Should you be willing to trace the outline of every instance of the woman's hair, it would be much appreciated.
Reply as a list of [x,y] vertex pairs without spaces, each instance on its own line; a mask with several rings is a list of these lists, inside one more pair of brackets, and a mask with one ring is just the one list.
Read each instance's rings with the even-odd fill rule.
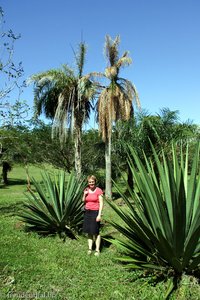
[[93,175],[91,175],[87,177],[87,179],[88,181],[92,179],[93,180],[95,181],[95,184],[97,180],[95,176]]

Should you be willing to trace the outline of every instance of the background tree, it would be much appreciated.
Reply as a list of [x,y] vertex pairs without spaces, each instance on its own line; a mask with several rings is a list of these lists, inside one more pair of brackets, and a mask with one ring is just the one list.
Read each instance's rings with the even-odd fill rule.
[[0,7],[0,73],[1,77],[0,86],[0,115],[2,115],[5,107],[6,109],[9,105],[7,98],[12,90],[17,87],[20,88],[19,82],[19,78],[23,76],[23,71],[22,62],[15,63],[13,56],[14,56],[14,47],[15,43],[20,37],[20,35],[16,35],[11,29],[7,30],[4,27],[5,23],[4,14],[2,7]]
[[109,84],[103,88],[98,98],[97,109],[97,117],[99,125],[99,130],[101,134],[102,139],[105,143],[105,152],[106,174],[106,195],[111,198],[111,141],[113,125],[115,123],[119,120],[129,120],[133,114],[133,110],[132,101],[135,100],[136,105],[140,108],[140,103],[138,95],[135,87],[129,80],[119,77],[119,73],[122,67],[130,65],[132,61],[128,54],[127,50],[120,58],[119,56],[119,47],[120,39],[118,35],[113,41],[107,34],[105,44],[105,54],[108,64],[106,68],[104,73],[94,73],[94,75],[100,76],[105,78],[109,80]]
[[0,124],[2,127],[6,126],[10,127],[17,126],[27,126],[29,121],[28,118],[30,118],[29,115],[30,108],[26,101],[24,100],[17,99],[14,104],[9,103],[11,104],[5,106],[3,112],[2,110]]
[[102,140],[99,134],[98,130],[92,129],[87,131],[83,132],[83,136],[82,151],[82,166],[83,174],[87,175],[90,174],[94,174],[97,178],[98,182],[96,183],[103,189],[105,189],[105,145]]
[[86,50],[86,46],[84,43],[80,43],[77,53],[74,52],[76,64],[77,73],[66,65],[63,65],[62,69],[52,70],[34,75],[32,76],[31,80],[34,81],[35,107],[36,115],[40,115],[43,111],[47,117],[53,118],[53,135],[58,134],[62,143],[66,141],[67,134],[71,133],[74,140],[75,154],[75,170],[78,177],[81,175],[81,148],[82,126],[88,120],[92,106],[90,101],[93,100],[95,93],[94,85],[87,75],[83,76],[83,69],[85,61]]
[[45,124],[44,122],[40,122],[40,124],[36,126],[31,130],[31,134],[32,138],[35,142],[35,149],[33,149],[33,151],[37,151],[38,154],[36,159],[37,163],[41,162],[44,164],[51,165],[55,168],[58,168],[63,170],[69,173],[73,170],[74,162],[74,151],[72,139],[68,138],[67,143],[66,143],[62,146],[60,143],[58,138],[51,139],[51,124]]
[[134,115],[127,121],[118,121],[116,125],[113,130],[112,137],[113,141],[112,142],[112,177],[115,181],[116,180],[121,176],[121,172],[124,171],[127,175],[127,182],[129,186],[129,187],[133,188],[133,184],[134,184],[131,170],[127,161],[128,145],[134,147],[135,151],[139,152],[140,148],[139,141],[140,136],[139,135],[139,128],[137,125],[137,119]]
[[162,108],[158,114],[154,115],[150,115],[144,110],[136,114],[128,121],[118,121],[115,127],[113,127],[112,138],[112,178],[120,178],[120,170],[126,173],[129,187],[133,188],[133,180],[132,173],[126,159],[129,150],[129,146],[133,147],[144,164],[143,153],[144,151],[147,158],[152,160],[152,149],[151,144],[153,144],[158,153],[163,148],[166,154],[170,153],[170,147],[172,141],[180,145],[188,143],[191,149],[190,152],[193,155],[192,147],[199,138],[199,127],[191,122],[180,122],[179,118],[178,111],[170,111],[169,108]]
[[8,172],[11,171],[14,160],[14,155],[16,151],[16,147],[22,147],[21,140],[19,143],[19,136],[16,137],[16,130],[20,132],[24,132],[25,128],[27,131],[27,119],[26,119],[28,115],[29,107],[25,101],[17,100],[13,105],[9,105],[2,115],[0,130],[0,164],[2,167],[2,180],[3,184],[8,184]]
[[46,165],[61,169],[68,172],[71,172],[73,165],[74,149],[73,151],[72,142],[69,140],[62,148],[58,139],[51,139],[51,125],[47,125],[42,122],[36,125],[32,128],[26,126],[4,127],[0,127],[0,135],[3,147],[0,155],[0,159],[2,166],[2,172],[4,185],[9,183],[7,174],[10,169],[8,166],[9,164],[10,167],[17,163],[22,165],[25,170],[27,178],[27,186],[29,190],[31,186],[31,181],[30,177],[29,170],[30,165],[37,165],[44,169]]
[[14,159],[14,145],[16,141],[15,140],[15,136],[12,129],[7,127],[1,127],[0,130],[0,164],[2,167],[2,173],[1,171],[2,178],[1,182],[5,185],[7,185],[9,183],[8,176],[8,172],[11,171],[13,165]]
[[[20,100],[20,98],[24,85],[25,87],[24,81],[20,80],[22,78],[24,71],[22,66],[22,62],[16,63],[14,59],[14,49],[15,43],[20,37],[20,35],[16,35],[11,29],[8,30],[4,28],[5,25],[4,12],[2,7],[0,7],[0,75],[1,79],[0,84],[0,126],[10,125],[12,119],[12,123],[15,121],[20,122],[22,115],[22,106],[24,109],[23,118],[26,110],[27,113],[27,107],[25,102]],[[8,149],[4,147],[4,139],[0,135],[0,147],[2,150],[0,154],[0,163],[2,166],[2,171],[3,183],[6,184],[8,183],[8,179],[7,175],[11,168],[11,162],[6,160],[5,159],[5,153]],[[18,90],[18,95],[17,99],[12,99],[11,102],[9,98],[13,89]]]
[[159,113],[155,115],[143,114],[138,114],[138,125],[139,131],[138,140],[140,144],[139,148],[141,148],[140,155],[142,155],[141,151],[144,151],[149,158],[152,156],[152,151],[150,143],[151,145],[152,143],[157,151],[163,148],[166,154],[167,154],[169,150],[170,145],[172,141],[178,143],[187,143],[191,141],[195,137],[197,137],[197,129],[198,129],[196,125],[189,122],[180,122],[179,115],[179,111],[172,111],[168,108],[162,108]]

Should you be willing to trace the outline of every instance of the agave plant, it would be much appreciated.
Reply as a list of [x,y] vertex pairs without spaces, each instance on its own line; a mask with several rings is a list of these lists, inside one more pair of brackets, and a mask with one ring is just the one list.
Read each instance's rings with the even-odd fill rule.
[[154,270],[165,275],[169,280],[170,287],[168,295],[178,284],[183,273],[188,274],[193,274],[200,269],[200,185],[199,162],[199,153],[200,145],[197,144],[191,170],[188,169],[189,155],[188,145],[184,151],[179,149],[172,145],[171,161],[163,151],[158,155],[153,147],[153,156],[154,162],[150,161],[145,157],[145,163],[143,164],[134,150],[130,147],[129,163],[135,183],[134,190],[129,189],[130,195],[126,196],[116,184],[116,188],[127,205],[128,210],[117,206],[112,202],[108,202],[123,221],[122,223],[111,221],[111,224],[122,234],[123,238],[117,238],[110,241],[122,249],[122,256],[120,260],[126,263],[127,266],[134,269],[145,269]]
[[30,230],[36,231],[41,234],[54,234],[58,233],[61,237],[66,237],[77,238],[77,235],[81,228],[83,220],[82,208],[83,204],[81,201],[84,187],[84,182],[77,179],[73,173],[69,177],[67,183],[65,181],[65,175],[64,171],[61,171],[52,179],[49,173],[45,172],[42,175],[43,183],[38,183],[35,179],[33,182],[37,193],[30,191],[30,194],[27,194],[28,200],[25,204],[21,216],[26,225],[27,229]]

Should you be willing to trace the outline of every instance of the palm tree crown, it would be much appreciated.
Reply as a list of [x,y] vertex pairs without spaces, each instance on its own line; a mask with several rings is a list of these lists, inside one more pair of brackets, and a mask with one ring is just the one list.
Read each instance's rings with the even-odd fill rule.
[[119,47],[120,39],[118,35],[113,41],[107,34],[105,44],[105,54],[108,64],[106,68],[104,73],[93,73],[93,75],[100,76],[105,78],[109,80],[109,84],[101,90],[97,103],[97,118],[99,125],[99,130],[101,134],[102,139],[105,143],[105,152],[106,174],[106,196],[111,197],[111,143],[112,129],[113,123],[115,123],[119,120],[129,120],[133,112],[133,108],[132,103],[134,99],[137,106],[140,107],[140,103],[138,95],[135,87],[129,80],[119,77],[119,73],[121,68],[127,66],[131,64],[131,59],[128,55],[127,50],[120,58],[118,49]]
[[77,74],[67,65],[63,65],[61,69],[53,69],[32,76],[30,80],[34,82],[34,93],[35,111],[36,115],[40,115],[43,111],[46,117],[53,119],[52,131],[53,135],[58,134],[61,141],[65,141],[68,132],[70,132],[74,138],[75,146],[75,167],[77,175],[79,176],[81,172],[81,151],[80,147],[81,143],[81,135],[83,123],[88,120],[92,106],[90,101],[94,99],[95,93],[95,89],[93,84],[89,77],[89,75],[83,76],[83,69],[85,61],[86,49],[86,45],[80,42],[78,51],[74,52],[77,70]]
[[113,122],[120,120],[127,120],[132,116],[133,110],[132,101],[135,100],[137,106],[140,107],[140,103],[139,99],[138,94],[135,87],[129,80],[119,77],[120,68],[130,65],[132,61],[130,57],[128,57],[129,52],[125,51],[121,57],[119,57],[119,49],[120,37],[118,36],[113,40],[107,34],[105,44],[105,53],[108,63],[108,65],[105,70],[104,74],[100,74],[110,80],[110,84],[102,90],[98,100],[98,108],[97,106],[99,127],[103,139],[104,141],[111,136]]

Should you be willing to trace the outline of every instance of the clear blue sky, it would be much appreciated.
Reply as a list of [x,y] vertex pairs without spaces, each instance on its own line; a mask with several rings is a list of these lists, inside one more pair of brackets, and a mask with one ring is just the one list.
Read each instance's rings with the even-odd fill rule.
[[[106,63],[103,53],[103,47],[106,33],[113,37],[119,34],[121,38],[120,53],[128,49],[133,60],[132,65],[124,69],[122,75],[133,82],[138,90],[142,107],[152,114],[159,113],[160,109],[167,107],[171,110],[179,110],[181,122],[189,119],[195,123],[200,125],[200,0],[104,0],[99,1],[89,0],[0,0],[0,5],[4,9],[6,24],[6,28],[11,28],[16,33],[21,33],[21,39],[16,43],[15,54],[15,60],[23,62],[26,77],[38,72],[59,67],[64,63],[68,63],[73,67],[73,53],[71,47],[75,48],[81,40],[81,35],[88,46],[88,52],[85,73],[93,71],[104,71]],[[24,93],[23,97],[32,105],[33,96],[32,87],[29,87]]]

